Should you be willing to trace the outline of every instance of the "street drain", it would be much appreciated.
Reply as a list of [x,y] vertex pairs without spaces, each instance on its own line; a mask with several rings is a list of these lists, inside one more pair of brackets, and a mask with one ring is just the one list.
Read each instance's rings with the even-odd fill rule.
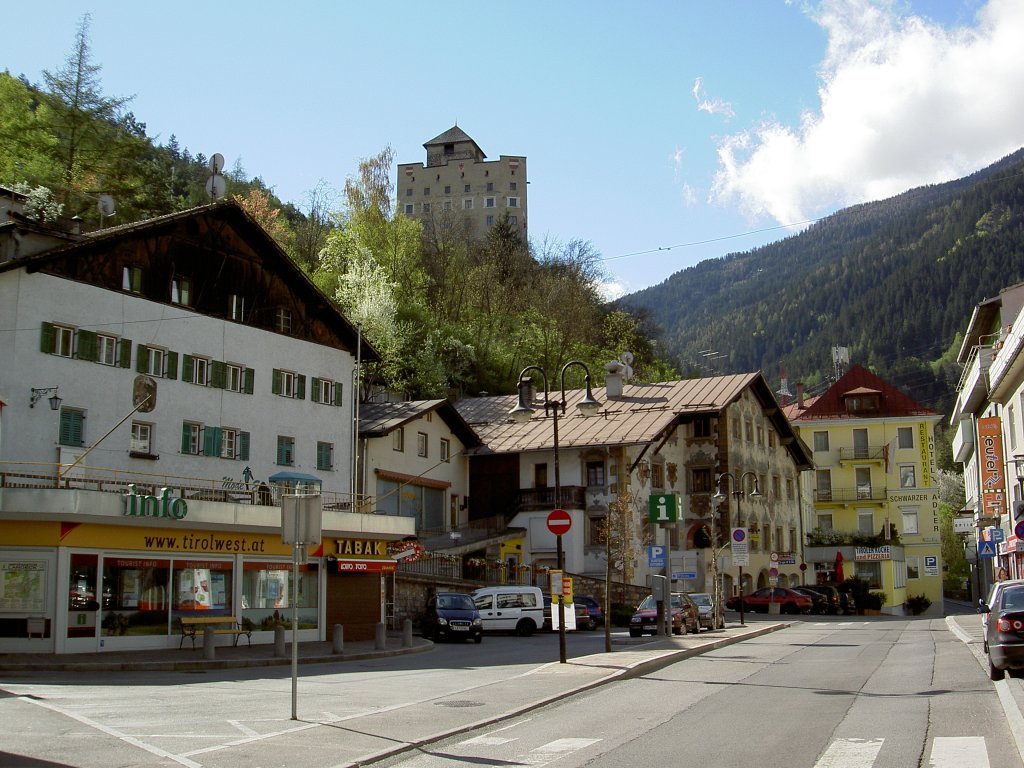
[[455,700],[451,701],[437,702],[437,706],[442,706],[456,708],[479,707],[484,705],[483,702],[470,701],[464,700]]

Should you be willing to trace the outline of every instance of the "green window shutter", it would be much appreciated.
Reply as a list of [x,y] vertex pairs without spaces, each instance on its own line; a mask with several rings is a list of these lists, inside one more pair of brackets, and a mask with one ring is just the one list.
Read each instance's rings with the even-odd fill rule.
[[318,470],[328,470],[332,469],[332,444],[327,442],[317,442],[317,466]]
[[254,383],[255,371],[251,368],[246,368],[244,375],[244,390],[245,394],[253,395],[254,391]]
[[167,351],[165,355],[165,363],[166,367],[165,374],[166,378],[177,379],[178,359],[178,353],[170,351]]
[[273,369],[272,380],[272,394],[281,394],[282,388],[282,377],[280,369]]
[[181,447],[181,454],[187,454],[191,453],[191,434],[192,430],[190,424],[184,421],[182,426]]
[[77,358],[81,360],[92,361],[97,361],[97,336],[94,332],[85,330],[78,330],[78,340],[76,353]]
[[149,348],[144,345],[139,345],[137,349],[136,368],[136,373],[147,373],[149,364]]
[[343,403],[343,386],[342,382],[335,382],[334,387],[334,406],[341,406]]
[[53,324],[44,321],[41,328],[40,345],[40,351],[44,353],[51,354],[55,352],[55,329]]
[[119,352],[119,363],[121,368],[129,368],[131,360],[132,341],[128,339],[121,339],[119,343],[120,347]]
[[207,456],[218,456],[220,452],[221,436],[221,431],[219,427],[207,426],[203,428],[203,454]]
[[210,386],[223,389],[226,384],[226,363],[219,361],[211,361]]
[[245,431],[240,431],[238,437],[238,454],[237,458],[242,461],[249,461],[250,443],[250,433]]
[[320,403],[321,380],[317,377],[313,377],[312,382],[311,401],[315,403]]
[[183,355],[181,380],[191,382],[193,377],[194,363],[194,358],[190,355]]
[[305,399],[305,391],[306,379],[305,375],[296,375],[296,399]]
[[60,416],[59,441],[61,445],[79,447],[83,444],[83,435],[84,417],[82,412],[73,410],[62,410]]

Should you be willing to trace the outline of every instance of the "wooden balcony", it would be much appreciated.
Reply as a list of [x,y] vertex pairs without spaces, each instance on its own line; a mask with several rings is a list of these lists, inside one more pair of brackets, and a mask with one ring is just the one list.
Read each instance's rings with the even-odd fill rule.
[[559,499],[555,499],[555,491],[553,487],[529,489],[522,489],[519,493],[519,507],[521,511],[537,511],[559,509],[586,509],[585,494],[587,488],[580,486],[561,486]]
[[824,504],[834,503],[839,504],[847,504],[859,502],[874,502],[878,503],[885,502],[887,498],[887,487],[881,486],[845,488],[817,489],[814,492],[814,502]]

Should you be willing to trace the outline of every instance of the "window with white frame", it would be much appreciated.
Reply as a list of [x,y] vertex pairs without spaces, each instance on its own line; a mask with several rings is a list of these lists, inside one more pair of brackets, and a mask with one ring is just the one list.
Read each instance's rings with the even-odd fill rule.
[[227,362],[225,372],[225,383],[224,388],[229,391],[236,392],[242,392],[244,388],[244,366]]
[[135,454],[143,454],[148,455],[152,453],[152,445],[153,425],[149,423],[139,422],[133,422],[131,427],[130,446],[130,453]]
[[117,357],[118,339],[112,336],[98,334],[96,338],[97,345],[96,352],[96,362],[106,365],[112,366],[117,363]]
[[59,356],[70,358],[74,356],[74,347],[75,331],[72,327],[43,323],[42,332],[41,351]]
[[304,386],[305,388],[305,377],[292,371],[273,369],[272,374],[272,393],[283,397],[301,399],[305,397]]
[[833,528],[833,518],[832,514],[817,514],[817,527],[824,531],[831,531]]
[[224,427],[221,430],[221,442],[219,454],[221,458],[235,459],[238,455],[239,441],[239,429]]
[[815,431],[813,434],[813,450],[817,452],[829,451],[829,433],[826,431]]
[[440,442],[440,460],[443,462],[449,462],[451,457],[451,453],[450,440],[441,437]]
[[467,198],[463,200],[463,210],[469,210],[473,208],[473,198]]
[[913,428],[909,427],[901,427],[897,429],[897,447],[900,449],[911,449],[914,447],[913,434]]
[[229,315],[230,319],[239,322],[243,322],[245,318],[245,301],[243,296],[236,294],[229,295]]
[[485,197],[485,208],[495,208],[495,197]]
[[292,315],[291,310],[284,308],[277,308],[275,311],[275,330],[280,333],[291,333],[292,327]]
[[209,379],[209,359],[198,357],[190,357],[191,369],[189,373],[188,379],[191,383],[203,386],[207,386]]
[[428,437],[426,433],[418,432],[417,435],[417,456],[425,458],[428,456]]
[[191,279],[187,277],[179,276],[172,279],[171,288],[171,302],[183,306],[191,306],[192,302],[192,286]]
[[911,556],[906,558],[907,579],[916,579],[920,578],[920,559],[916,556]]
[[123,290],[135,293],[141,293],[142,289],[142,282],[143,270],[137,266],[124,266],[123,271],[122,286]]
[[393,431],[393,451],[404,452],[404,427],[400,427]]
[[197,455],[202,454],[202,425],[198,423],[188,422],[184,422],[182,434],[182,453]]
[[899,469],[900,477],[900,488],[916,488],[916,466],[911,464],[909,465],[900,465]]
[[519,197],[508,197],[508,208],[519,208]]
[[166,350],[158,348],[146,347],[142,347],[139,354],[145,354],[146,357],[144,366],[144,370],[148,375],[156,377],[164,377],[165,373],[165,364]]
[[905,535],[914,535],[919,533],[919,507],[900,507],[903,529],[901,533]]
[[859,533],[870,535],[874,533],[874,515],[872,509],[857,509],[857,529]]

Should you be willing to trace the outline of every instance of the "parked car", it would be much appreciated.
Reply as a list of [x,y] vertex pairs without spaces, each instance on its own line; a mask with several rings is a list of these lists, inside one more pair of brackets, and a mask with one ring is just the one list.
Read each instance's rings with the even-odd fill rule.
[[465,593],[441,592],[429,598],[422,618],[421,629],[423,636],[436,642],[446,639],[472,640],[477,643],[483,642],[483,622],[471,596]]
[[[742,600],[745,611],[769,613],[769,604],[774,603],[779,604],[781,613],[809,613],[812,607],[812,602],[810,598],[786,587],[766,587],[744,596]],[[740,604],[740,597],[736,595],[729,598],[726,603],[727,608],[738,611]]]
[[583,603],[587,608],[588,612],[592,619],[595,627],[604,625],[604,614],[603,609],[599,601],[594,597],[590,595],[576,595],[575,600],[577,604]]
[[1008,670],[1013,677],[1024,676],[1024,584],[1004,585],[1008,582],[999,582],[992,590],[993,596],[991,605],[981,604],[985,617],[985,643],[989,664],[989,676],[991,680],[1002,680]]
[[[681,593],[671,593],[671,625],[673,634],[680,635],[690,632],[699,633],[699,608],[688,595]],[[652,594],[648,595],[638,606],[630,621],[630,637],[639,637],[645,634],[657,635],[659,631],[657,623],[657,604]]]
[[700,626],[710,630],[715,628],[725,628],[724,617],[720,616],[717,617],[717,627],[716,626],[716,611],[713,596],[708,593],[689,593],[689,596],[697,606],[699,611],[699,618]]
[[835,586],[827,585],[805,585],[801,588],[819,593],[826,598],[828,607],[827,614],[834,615],[841,613],[840,598],[840,594]]
[[[590,615],[588,607],[579,601],[577,596],[576,601],[572,604],[575,617],[575,628],[578,630],[586,630],[591,631],[596,628],[596,624]],[[551,613],[552,613],[552,602],[550,594],[544,594],[544,629],[554,631]],[[565,609],[568,610],[568,604]],[[568,621],[568,612],[566,615]]]
[[1011,587],[1024,586],[1024,579],[1018,579],[1014,580],[1005,580],[994,583],[990,589],[987,600],[979,600],[979,611],[981,618],[983,641],[983,650],[987,653],[988,649],[989,613],[996,605],[1003,590]]
[[806,587],[798,587],[791,587],[791,589],[810,598],[812,602],[810,613],[818,615],[826,615],[834,612],[826,595]]
[[540,588],[533,586],[507,585],[494,587],[484,587],[477,590],[472,594],[473,600],[480,614],[485,631],[504,631],[513,632],[521,636],[528,636],[543,626],[543,595]]

